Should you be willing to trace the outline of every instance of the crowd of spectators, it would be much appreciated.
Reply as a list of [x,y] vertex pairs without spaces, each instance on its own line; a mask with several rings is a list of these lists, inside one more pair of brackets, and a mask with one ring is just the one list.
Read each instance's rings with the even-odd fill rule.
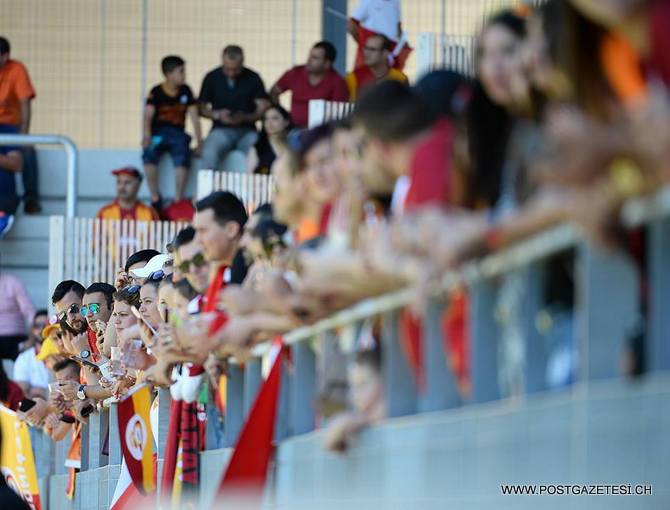
[[[178,55],[169,55],[161,60],[161,69],[164,80],[149,90],[144,111],[141,146],[147,185],[154,211],[151,215],[177,221],[190,220],[193,214],[192,203],[184,196],[193,155],[198,159],[199,168],[217,169],[230,151],[237,150],[246,155],[248,172],[268,174],[277,152],[285,146],[290,132],[294,140],[307,125],[308,101],[315,99],[346,102],[355,100],[361,88],[385,79],[394,79],[407,83],[407,78],[401,71],[410,49],[402,37],[399,0],[388,1],[362,0],[352,14],[348,30],[358,43],[360,56],[345,81],[334,68],[337,55],[335,47],[328,41],[317,42],[310,51],[306,65],[296,66],[289,70],[267,92],[260,74],[245,66],[244,50],[238,45],[227,45],[222,52],[222,64],[206,74],[197,97],[186,82],[186,62]],[[21,200],[16,192],[15,173],[22,173],[24,188],[24,212],[35,215],[41,211],[38,194],[37,160],[34,148],[0,145],[0,239],[10,230]],[[10,42],[0,36],[0,134],[29,134],[32,102],[36,95],[26,68],[21,62],[10,58]],[[123,199],[119,194],[125,182],[119,175],[132,175],[128,172],[117,173],[117,201],[99,212],[98,217],[145,220],[148,214],[136,206],[136,199]],[[159,188],[158,165],[163,154],[169,154],[175,169],[174,202],[164,205],[163,194]],[[279,104],[278,97],[288,90],[292,95],[289,119]],[[212,121],[212,128],[203,140],[200,117]],[[191,120],[196,146],[191,148],[191,137],[186,131],[186,116]],[[262,128],[259,133],[255,124],[262,119]],[[140,176],[139,169],[132,172]]]
[[[401,338],[419,388],[422,375],[420,352],[423,305],[444,273],[561,222],[576,223],[590,242],[629,254],[638,264],[642,288],[646,287],[645,256],[638,239],[643,232],[624,232],[618,212],[626,199],[652,194],[669,181],[670,104],[669,3],[660,1],[550,0],[535,10],[502,11],[487,20],[478,37],[474,79],[446,69],[431,72],[412,87],[383,60],[389,58],[401,31],[366,37],[361,56],[373,78],[390,77],[361,90],[362,74],[352,74],[347,82],[333,70],[334,48],[324,41],[312,47],[307,64],[290,69],[267,94],[258,74],[245,67],[241,47],[225,47],[222,66],[207,74],[197,101],[185,87],[178,105],[162,94],[184,87],[182,62],[173,57],[164,67],[169,86],[152,90],[153,115],[169,107],[170,127],[146,121],[147,155],[163,149],[182,156],[183,119],[193,102],[215,124],[201,146],[203,157],[211,166],[231,147],[251,149],[249,170],[274,174],[276,186],[273,203],[260,206],[248,217],[244,204],[230,192],[218,191],[196,202],[194,220],[160,253],[145,250],[130,257],[113,282],[60,282],[51,296],[57,315],[43,331],[40,353],[16,362],[29,365],[42,358],[58,382],[45,395],[41,377],[19,383],[35,404],[22,416],[58,441],[75,420],[82,421],[106,398],[122,396],[138,383],[170,388],[173,398],[197,402],[203,383],[214,394],[231,356],[244,363],[255,345],[328,316],[363,299],[408,286],[416,288],[416,303],[401,313]],[[384,388],[379,369],[381,318],[367,323],[346,353],[336,344],[320,351],[318,415],[328,425],[327,448],[342,452],[360,427],[384,418]],[[573,382],[579,363],[572,325],[574,297],[573,252],[551,258],[542,285],[545,290],[537,327],[549,346],[546,385],[559,389]],[[500,387],[504,397],[523,391],[523,284],[515,272],[496,281]],[[446,296],[444,355],[455,374],[462,398],[470,396],[468,290],[459,289]],[[314,90],[335,101],[355,93],[356,105],[352,117],[290,134],[306,124],[306,104]],[[122,218],[138,206],[136,197],[141,175],[134,169],[117,170],[119,199],[107,214]],[[637,331],[622,348],[623,371],[629,376],[644,372],[644,334]],[[285,90],[294,91],[290,114],[272,102]],[[19,297],[16,305],[25,318],[34,314]],[[263,120],[262,138],[256,140],[255,122]],[[3,335],[20,334],[9,327]],[[647,309],[643,292],[641,315]],[[41,335],[32,334],[36,347]]]

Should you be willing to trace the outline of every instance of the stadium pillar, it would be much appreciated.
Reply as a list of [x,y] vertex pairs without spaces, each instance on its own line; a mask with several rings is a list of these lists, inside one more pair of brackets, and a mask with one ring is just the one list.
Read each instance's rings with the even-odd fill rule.
[[347,0],[322,0],[322,35],[323,39],[331,42],[335,47],[337,51],[337,58],[335,64],[335,68],[340,74],[344,76],[346,68],[346,64],[347,24]]

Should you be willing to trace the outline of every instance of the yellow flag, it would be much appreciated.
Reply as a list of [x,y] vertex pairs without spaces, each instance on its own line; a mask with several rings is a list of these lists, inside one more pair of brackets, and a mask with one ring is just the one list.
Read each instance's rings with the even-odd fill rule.
[[23,498],[33,510],[41,510],[41,506],[35,465],[29,433],[26,423],[19,420],[14,412],[0,405],[0,424],[2,437],[0,461],[0,466],[8,486]]

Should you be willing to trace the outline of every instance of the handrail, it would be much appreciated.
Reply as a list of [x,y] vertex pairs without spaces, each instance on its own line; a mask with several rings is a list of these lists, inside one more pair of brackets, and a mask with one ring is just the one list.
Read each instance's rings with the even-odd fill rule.
[[[471,285],[490,278],[501,275],[508,271],[533,263],[575,246],[581,238],[577,228],[569,224],[562,224],[519,242],[510,247],[476,261],[468,263],[459,269],[446,273],[442,279],[441,290],[447,292],[461,285]],[[338,327],[343,327],[376,314],[384,313],[410,304],[416,294],[411,288],[405,288],[400,290],[364,300],[312,325],[298,328],[284,335],[284,342],[289,345],[307,340],[317,335]],[[628,227],[636,227],[663,216],[670,214],[670,186],[666,186],[652,197],[629,200],[624,206],[621,215],[623,224]],[[269,349],[270,343],[266,342],[255,347],[253,354],[262,357]]]
[[42,145],[59,145],[63,147],[66,153],[67,161],[66,186],[66,218],[72,218],[76,215],[78,162],[78,150],[76,145],[69,137],[61,135],[26,135],[0,134],[0,145],[15,145],[19,146]]

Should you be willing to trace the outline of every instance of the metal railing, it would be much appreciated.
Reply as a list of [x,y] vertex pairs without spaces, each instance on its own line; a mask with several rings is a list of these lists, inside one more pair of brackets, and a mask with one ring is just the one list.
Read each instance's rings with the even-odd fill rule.
[[309,128],[312,128],[332,120],[336,120],[341,119],[352,113],[354,107],[354,103],[329,101],[323,100],[310,100],[309,103],[308,124]]
[[[619,352],[627,338],[628,328],[637,318],[639,299],[639,275],[632,261],[621,253],[600,251],[584,242],[576,229],[568,225],[561,225],[443,276],[443,293],[430,299],[424,319],[422,356],[425,373],[425,389],[419,391],[400,345],[398,319],[400,311],[412,302],[413,292],[407,289],[363,301],[313,325],[300,328],[285,335],[283,340],[292,347],[292,370],[284,368],[276,435],[279,440],[317,428],[317,414],[314,406],[320,350],[313,347],[340,341],[352,330],[359,331],[363,322],[375,317],[382,317],[382,366],[389,417],[454,408],[464,404],[496,400],[502,397],[498,380],[500,365],[497,354],[499,334],[493,311],[500,276],[519,275],[524,287],[524,341],[523,393],[529,394],[547,390],[544,375],[548,357],[534,322],[534,315],[541,307],[542,273],[546,260],[555,255],[573,249],[576,272],[575,327],[580,364],[578,382],[619,377]],[[645,226],[648,234],[647,276],[650,286],[648,313],[647,362],[649,371],[670,370],[670,319],[666,313],[670,297],[670,187],[651,198],[631,201],[625,205],[622,215],[623,224],[629,228]],[[467,288],[470,302],[470,377],[472,388],[470,396],[464,396],[457,388],[456,380],[443,349],[444,336],[440,325],[446,296],[456,288]],[[262,379],[261,367],[269,346],[263,344],[256,348],[251,359],[243,366],[231,364],[227,386],[227,411],[224,419],[225,447],[233,446]],[[77,476],[96,477],[95,469],[106,465],[117,472],[120,455],[114,403],[108,411],[93,416],[84,431],[82,472]],[[159,459],[164,448],[169,409],[169,391],[161,390],[158,441]],[[101,455],[100,441],[109,432],[110,456]],[[208,433],[208,449],[218,445]],[[212,469],[207,460],[203,458],[202,469]],[[101,496],[99,509],[105,506]]]
[[30,146],[35,145],[55,145],[63,147],[66,153],[67,162],[66,179],[66,206],[65,217],[72,218],[76,215],[77,197],[77,188],[78,166],[79,160],[77,147],[71,139],[65,136],[59,135],[18,135],[0,134],[0,145]]

